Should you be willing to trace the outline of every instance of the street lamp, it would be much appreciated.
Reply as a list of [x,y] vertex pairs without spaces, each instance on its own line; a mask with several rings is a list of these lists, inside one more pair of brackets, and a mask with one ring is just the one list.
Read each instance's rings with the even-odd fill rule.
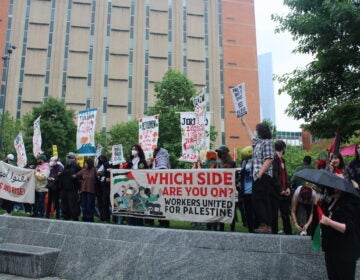
[[16,48],[16,46],[10,44],[7,50],[7,52],[2,58],[4,62],[5,74],[5,79],[6,80],[2,81],[1,87],[2,91],[2,113],[1,124],[0,143],[0,151],[3,151],[3,146],[4,122],[6,109],[5,111],[6,102],[7,84],[7,83],[9,67],[9,63],[11,56],[11,55]]

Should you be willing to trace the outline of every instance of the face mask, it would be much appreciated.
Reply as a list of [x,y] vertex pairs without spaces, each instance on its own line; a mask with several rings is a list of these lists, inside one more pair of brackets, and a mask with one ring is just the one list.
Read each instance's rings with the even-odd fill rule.
[[257,131],[254,131],[254,136],[255,138],[259,138],[259,135]]
[[56,162],[54,161],[50,161],[49,164],[51,166],[55,166],[56,164]]
[[134,150],[131,151],[132,156],[137,156],[138,155],[138,151]]
[[248,171],[250,171],[251,170],[251,166],[248,164],[246,164],[245,170]]

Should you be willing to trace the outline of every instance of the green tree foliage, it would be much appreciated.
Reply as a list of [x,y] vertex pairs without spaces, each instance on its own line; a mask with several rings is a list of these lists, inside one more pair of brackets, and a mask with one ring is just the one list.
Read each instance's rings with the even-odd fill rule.
[[[3,134],[1,135],[2,139],[2,149],[0,152],[0,159],[3,159],[9,153],[13,153],[16,157],[16,154],[14,146],[14,139],[20,131],[21,129],[21,121],[12,117],[9,112],[5,112],[4,117],[4,119]],[[0,123],[2,122],[1,117],[2,119],[2,114],[0,117]]]
[[312,151],[305,151],[299,146],[295,146],[287,145],[286,150],[286,154],[285,152],[284,158],[286,162],[286,166],[287,172],[290,177],[294,174],[295,169],[299,166],[303,165],[303,158],[308,155],[312,158],[312,161],[311,166],[314,166],[316,161],[318,158],[319,153]]
[[[183,112],[194,111],[194,107],[192,99],[195,95],[196,89],[193,83],[183,74],[177,71],[169,70],[165,74],[161,82],[156,84],[155,87],[156,96],[157,100],[154,106],[149,109],[147,115],[159,114],[159,137],[158,146],[163,147],[169,151],[172,168],[181,168],[190,167],[189,163],[180,162],[177,160],[181,155],[182,150],[181,143],[181,138],[180,119],[179,112]],[[211,141],[214,141],[216,137],[216,133],[212,127],[210,134]]]
[[113,145],[122,144],[123,148],[124,155],[128,161],[129,159],[130,161],[130,150],[131,146],[138,143],[139,141],[139,136],[138,120],[133,120],[128,122],[114,125],[109,131],[107,137],[108,135],[108,138],[107,145],[103,145],[103,147],[108,147],[108,154],[111,154],[111,146]]
[[194,106],[192,100],[196,93],[196,89],[193,83],[182,73],[174,70],[168,70],[165,74],[161,82],[154,85],[157,99],[155,105],[148,110],[147,115],[159,114],[159,135],[158,146],[162,147],[168,150],[170,157],[172,167],[175,168],[189,167],[188,164],[176,161],[181,155],[181,138],[180,119],[179,112],[194,111]]
[[298,119],[303,118],[307,123],[306,127],[313,135],[323,138],[330,138],[334,136],[334,131],[340,125],[340,134],[343,141],[347,139],[354,134],[359,135],[360,119],[360,95],[359,91],[360,79],[360,7],[354,1],[346,0],[284,0],[284,4],[290,8],[290,13],[285,16],[273,15],[273,19],[279,23],[277,32],[287,31],[292,34],[293,39],[297,41],[298,45],[294,52],[313,55],[314,60],[303,69],[297,69],[288,74],[277,78],[283,85],[279,93],[289,93],[292,101],[286,111],[288,115]]
[[52,98],[48,98],[41,106],[33,108],[32,112],[26,114],[23,118],[23,130],[25,133],[24,139],[29,161],[31,161],[32,147],[33,127],[33,123],[40,115],[41,119],[42,150],[48,157],[52,156],[52,145],[57,145],[59,157],[63,159],[69,151],[75,152],[76,146],[76,125],[74,121],[75,117],[73,110],[67,109],[65,103],[59,100]]

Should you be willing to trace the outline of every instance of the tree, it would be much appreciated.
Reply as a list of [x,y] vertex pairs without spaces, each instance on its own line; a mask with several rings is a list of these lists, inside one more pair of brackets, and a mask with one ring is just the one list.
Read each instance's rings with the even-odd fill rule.
[[[180,162],[176,160],[181,156],[182,149],[181,146],[181,134],[179,112],[183,112],[194,111],[194,107],[192,99],[195,95],[196,89],[193,83],[183,74],[177,71],[169,70],[165,74],[161,82],[155,85],[156,98],[157,98],[155,105],[148,110],[147,115],[152,115],[159,114],[159,135],[158,146],[163,147],[169,151],[171,163],[173,168],[180,168],[189,167],[189,163]],[[216,138],[216,132],[211,128],[210,136],[212,141]]]
[[338,125],[340,129],[340,134],[343,142],[354,134],[359,136],[360,118],[360,96],[359,92],[360,82],[360,6],[355,4],[356,1],[344,0],[284,0],[284,4],[290,8],[291,12],[285,16],[273,15],[273,19],[279,23],[276,32],[289,31],[292,35],[293,39],[298,41],[298,45],[294,52],[313,55],[314,60],[303,69],[298,69],[277,79],[284,84],[279,94],[287,92],[290,96],[292,101],[286,110],[287,114],[297,119],[303,118],[308,124],[304,126],[315,136],[325,138],[333,137]]
[[[109,131],[108,134],[108,142],[109,148],[113,145],[122,144],[123,148],[124,156],[128,159],[126,160],[130,160],[130,150],[131,146],[138,143],[139,141],[139,135],[138,120],[133,120],[128,122],[114,125]],[[106,146],[103,147],[107,147],[107,144]]]
[[74,121],[75,116],[73,110],[67,109],[65,103],[59,100],[52,98],[48,98],[41,106],[33,108],[32,112],[27,114],[23,118],[23,130],[25,134],[24,140],[28,155],[28,157],[32,149],[33,123],[40,115],[41,121],[42,149],[47,156],[52,156],[52,145],[57,145],[57,148],[60,158],[64,158],[67,152],[75,152],[76,146],[76,125]]
[[[11,116],[9,112],[5,112],[4,117],[4,124],[3,135],[1,135],[2,139],[2,149],[0,155],[0,159],[2,159],[9,153],[14,153],[16,156],[15,152],[14,143],[14,139],[21,129],[21,122],[19,119],[15,119]],[[0,118],[0,122],[2,122],[1,118],[2,116]]]

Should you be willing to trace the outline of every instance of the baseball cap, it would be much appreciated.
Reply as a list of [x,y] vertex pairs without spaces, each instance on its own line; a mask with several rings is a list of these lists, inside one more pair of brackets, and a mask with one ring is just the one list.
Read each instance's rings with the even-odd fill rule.
[[47,159],[47,157],[43,154],[42,154],[38,156],[37,157],[38,160],[42,160],[46,161]]
[[217,149],[214,151],[218,152],[220,151],[223,152],[229,152],[229,148],[227,146],[223,145],[221,146]]

